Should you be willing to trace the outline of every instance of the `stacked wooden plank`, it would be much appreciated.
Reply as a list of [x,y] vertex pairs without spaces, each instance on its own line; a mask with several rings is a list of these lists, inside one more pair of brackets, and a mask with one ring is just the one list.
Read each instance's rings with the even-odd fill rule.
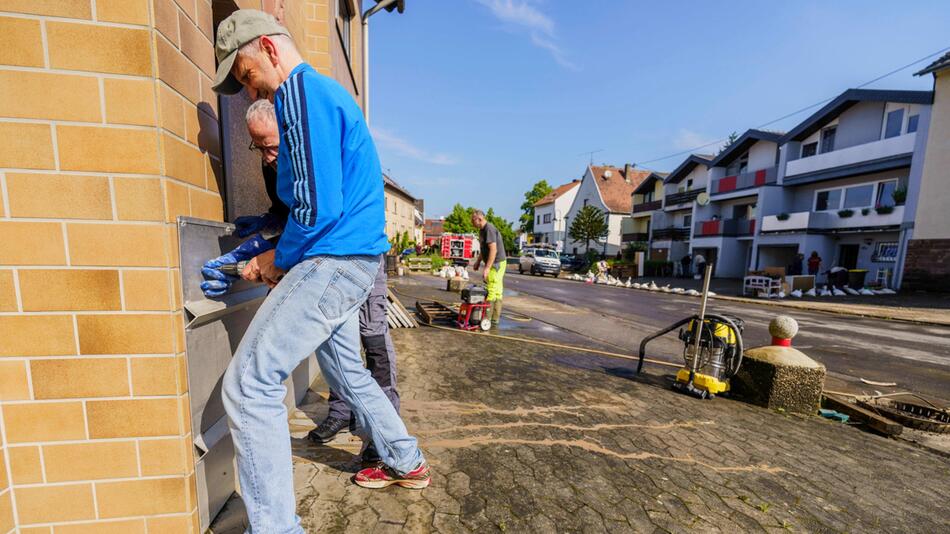
[[432,267],[432,262],[431,258],[427,257],[412,257],[408,259],[409,271],[431,271]]
[[387,320],[390,328],[416,328],[418,325],[413,317],[396,297],[391,290],[387,289]]

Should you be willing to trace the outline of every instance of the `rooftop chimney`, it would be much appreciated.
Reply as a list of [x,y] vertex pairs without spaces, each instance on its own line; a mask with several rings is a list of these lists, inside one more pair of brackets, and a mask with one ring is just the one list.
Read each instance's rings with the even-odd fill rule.
[[627,183],[631,183],[631,175],[636,164],[628,163],[626,165],[625,163],[624,174],[624,178]]

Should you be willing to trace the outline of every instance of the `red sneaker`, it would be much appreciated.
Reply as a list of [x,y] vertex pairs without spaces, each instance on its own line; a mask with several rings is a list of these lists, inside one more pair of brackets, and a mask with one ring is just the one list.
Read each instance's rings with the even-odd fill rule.
[[354,482],[361,487],[376,489],[384,488],[394,484],[408,489],[425,489],[430,483],[430,471],[427,463],[423,462],[420,466],[404,475],[400,475],[391,468],[381,463],[376,466],[367,468],[360,471],[354,476]]

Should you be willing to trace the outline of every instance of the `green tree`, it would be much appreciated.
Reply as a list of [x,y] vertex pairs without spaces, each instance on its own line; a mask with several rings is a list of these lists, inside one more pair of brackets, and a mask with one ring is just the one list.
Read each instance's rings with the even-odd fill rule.
[[737,131],[733,131],[728,137],[724,145],[722,146],[717,155],[721,154],[738,139]]
[[551,186],[544,179],[534,184],[531,190],[524,194],[525,200],[521,206],[522,214],[520,217],[520,229],[524,232],[533,234],[535,217],[534,208],[534,204],[553,190]]
[[604,213],[594,206],[585,206],[576,214],[569,230],[569,235],[573,241],[586,242],[586,250],[590,251],[590,241],[598,239],[607,236],[609,229],[607,220]]
[[493,209],[490,208],[486,213],[486,220],[496,227],[501,235],[505,249],[507,255],[514,254],[516,251],[516,235],[511,223],[500,216],[494,214]]
[[477,233],[477,230],[471,221],[471,215],[475,208],[465,208],[460,204],[456,203],[451,212],[445,219],[443,227],[445,232],[450,233]]

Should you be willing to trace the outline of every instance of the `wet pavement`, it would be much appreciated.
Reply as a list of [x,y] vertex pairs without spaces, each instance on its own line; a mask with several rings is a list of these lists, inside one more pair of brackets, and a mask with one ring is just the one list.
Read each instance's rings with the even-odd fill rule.
[[[349,481],[358,445],[346,434],[327,446],[316,446],[303,439],[293,439],[298,511],[307,532],[941,532],[950,531],[950,504],[944,496],[950,480],[950,459],[909,445],[815,417],[789,416],[727,399],[700,401],[670,391],[668,368],[649,366],[645,375],[634,375],[635,362],[475,334],[423,328],[394,330],[404,418],[409,429],[417,437],[435,472],[431,487],[419,492],[397,488],[375,491],[358,488]],[[574,326],[573,330],[560,330],[561,342],[579,344],[608,328],[581,324],[570,310],[552,306],[548,318]],[[235,498],[213,526],[214,533],[242,531],[240,500]],[[316,383],[301,410],[316,421],[326,413],[325,387]],[[504,318],[505,334],[536,336],[541,327]],[[510,294],[510,309],[528,309],[535,301]],[[423,284],[398,284],[407,294],[435,291]],[[663,321],[677,310],[663,310],[655,320]],[[617,323],[613,330],[629,329],[628,323]],[[400,296],[410,307],[415,298]]]
[[[800,332],[794,343],[796,347],[827,367],[829,374],[829,389],[860,393],[911,391],[945,402],[950,399],[950,327],[852,316],[807,310],[781,308],[751,303],[713,299],[708,302],[710,312],[737,316],[745,322],[744,340],[747,346],[767,344],[770,340],[767,323],[778,314],[792,315],[800,323]],[[635,352],[644,336],[689,315],[698,313],[699,298],[601,285],[590,285],[563,279],[543,278],[509,273],[505,280],[506,288],[525,296],[531,296],[551,302],[551,310],[561,306],[590,312],[572,319],[567,326],[576,330],[597,331],[597,338],[612,343],[628,352]],[[650,351],[657,357],[669,356],[670,361],[681,361],[674,345],[672,353],[666,350]],[[877,382],[897,382],[897,387],[885,388],[863,384],[861,378]],[[614,324],[615,328],[597,328],[603,322]],[[428,285],[429,281],[417,280]]]

